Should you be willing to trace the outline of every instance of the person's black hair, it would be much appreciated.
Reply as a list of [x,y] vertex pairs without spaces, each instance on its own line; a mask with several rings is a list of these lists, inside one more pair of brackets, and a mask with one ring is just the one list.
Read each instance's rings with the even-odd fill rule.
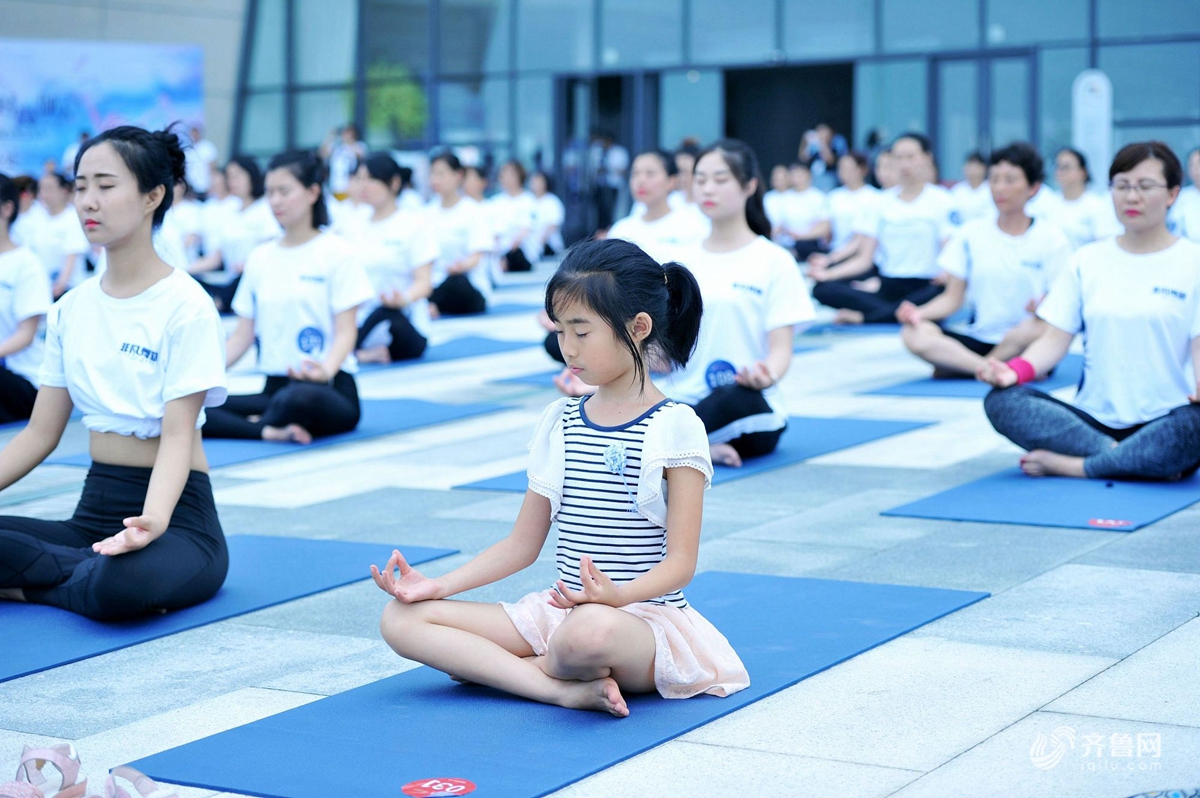
[[551,194],[554,193],[554,181],[551,175],[545,171],[538,169],[540,170],[535,170],[532,176],[541,176],[545,183],[546,187],[546,192]]
[[250,190],[252,201],[265,196],[265,176],[255,159],[246,155],[233,155],[225,166],[227,171],[229,164],[234,164],[247,173],[250,179]]
[[[677,262],[659,263],[630,241],[609,239],[579,242],[569,250],[546,287],[545,309],[552,321],[559,322],[558,313],[568,304],[579,303],[598,315],[633,357],[639,382],[645,384],[647,352],[659,355],[669,364],[681,367],[690,359],[698,338],[703,307],[700,288],[690,270]],[[641,312],[647,313],[652,321],[650,334],[638,347],[629,330],[629,323]]]
[[0,173],[0,208],[6,203],[12,202],[13,207],[12,216],[4,220],[5,227],[10,229],[20,212],[19,205],[20,191],[14,181],[5,174]]
[[640,152],[635,156],[634,160],[643,156],[651,156],[657,158],[665,170],[668,177],[676,177],[679,173],[679,169],[675,159],[674,154],[668,152],[660,148],[648,148]]
[[1182,183],[1183,169],[1179,160],[1169,145],[1160,141],[1143,141],[1129,144],[1122,148],[1115,156],[1109,171],[1110,182],[1117,174],[1129,172],[1145,160],[1155,160],[1160,161],[1168,189],[1179,187]]
[[527,180],[528,174],[522,163],[516,159],[510,159],[503,164],[500,168],[510,167],[516,170],[520,185],[524,186]]
[[989,166],[994,166],[1002,162],[1008,163],[1021,169],[1025,176],[1030,186],[1043,182],[1045,176],[1043,159],[1035,147],[1027,142],[1017,141],[993,151],[990,158]]
[[[179,138],[170,128],[154,132],[135,126],[118,126],[105,131],[82,143],[75,159],[74,172],[78,175],[81,159],[89,149],[107,142],[118,154],[137,180],[139,192],[147,194],[160,185],[165,189],[163,198],[153,213],[152,228],[158,228],[172,204],[174,185],[185,178],[185,155]],[[60,182],[66,179],[59,175]]]
[[1091,176],[1086,157],[1082,152],[1072,147],[1062,147],[1056,153],[1055,158],[1064,153],[1068,153],[1074,157],[1085,174],[1085,184],[1091,181]]
[[[73,181],[64,174],[58,171],[49,173],[49,177],[54,177],[60,188],[67,189],[72,186]],[[78,157],[76,160],[76,167],[78,163]]]
[[789,171],[793,169],[803,169],[810,172],[812,171],[811,164],[807,162],[798,160],[792,162],[789,166]]
[[697,166],[702,158],[709,154],[716,153],[720,154],[738,183],[744,188],[753,180],[757,183],[754,193],[746,199],[744,211],[746,220],[751,230],[759,235],[770,237],[772,227],[765,211],[763,198],[765,191],[757,157],[752,148],[740,140],[732,139],[722,139],[710,145],[700,152],[696,158]]
[[916,142],[924,153],[931,153],[932,146],[929,138],[923,134],[915,131],[906,131],[895,138],[892,143],[891,147],[894,147],[897,142],[906,139]]
[[685,139],[675,151],[674,155],[684,154],[692,156],[697,161],[701,152],[701,147],[692,139]]
[[405,166],[399,166],[399,173],[401,180],[401,190],[409,189],[413,188],[413,179],[414,173],[412,168]]
[[306,189],[317,186],[318,194],[312,206],[312,225],[314,229],[319,229],[329,224],[328,210],[324,198],[322,186],[325,178],[325,170],[323,162],[317,154],[307,149],[280,153],[272,157],[268,165],[268,172],[278,169],[285,169],[295,177]]
[[18,175],[12,179],[17,188],[20,193],[28,193],[36,200],[39,190],[38,181],[33,177],[29,175]]
[[870,170],[870,159],[867,153],[861,150],[850,150],[842,155],[842,157],[849,157],[854,161],[858,168],[865,172]]
[[464,172],[464,168],[459,158],[453,153],[449,151],[442,151],[435,155],[431,160],[431,165],[440,161],[444,162],[452,171],[460,173]]
[[385,184],[393,194],[397,194],[404,188],[404,180],[401,168],[391,156],[384,152],[374,152],[363,159],[360,165],[366,169],[371,179],[379,181]]
[[985,166],[989,165],[988,159],[984,157],[981,151],[977,150],[970,151],[964,159],[964,163],[974,162]]
[[462,169],[464,176],[468,173],[474,173],[478,178],[484,182],[486,190],[487,183],[489,182],[483,170],[479,166],[473,165],[466,165]]

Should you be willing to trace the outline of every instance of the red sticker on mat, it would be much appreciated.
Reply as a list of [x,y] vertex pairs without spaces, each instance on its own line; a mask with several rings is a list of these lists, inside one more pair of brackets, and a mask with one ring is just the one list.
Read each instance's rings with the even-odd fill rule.
[[1107,519],[1096,518],[1089,520],[1089,526],[1101,528],[1120,528],[1133,526],[1135,522],[1127,520]]
[[440,796],[462,796],[475,791],[476,785],[469,780],[457,778],[433,778],[414,781],[402,786],[402,792],[406,795],[415,798],[434,798]]

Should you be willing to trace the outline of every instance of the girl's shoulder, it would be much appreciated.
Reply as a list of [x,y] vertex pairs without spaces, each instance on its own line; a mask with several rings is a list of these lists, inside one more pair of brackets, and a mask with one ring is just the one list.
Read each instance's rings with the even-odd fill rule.
[[706,459],[710,456],[706,429],[692,407],[684,403],[670,400],[648,419],[646,435],[646,448],[654,450],[654,454],[671,459],[687,456],[701,456]]

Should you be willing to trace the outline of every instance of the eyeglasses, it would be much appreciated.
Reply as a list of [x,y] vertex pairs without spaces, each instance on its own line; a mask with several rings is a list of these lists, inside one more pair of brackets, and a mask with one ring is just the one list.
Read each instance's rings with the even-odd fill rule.
[[1110,183],[1110,188],[1114,194],[1128,194],[1132,192],[1136,192],[1140,195],[1144,195],[1160,188],[1167,188],[1167,184],[1163,183],[1153,183],[1144,181],[1135,184],[1126,182],[1118,182]]

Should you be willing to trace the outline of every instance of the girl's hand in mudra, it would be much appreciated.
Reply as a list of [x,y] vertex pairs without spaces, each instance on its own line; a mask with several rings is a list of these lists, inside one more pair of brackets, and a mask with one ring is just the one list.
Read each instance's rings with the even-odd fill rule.
[[567,587],[563,581],[559,580],[556,585],[557,592],[552,594],[549,600],[550,604],[561,609],[568,609],[581,604],[594,603],[617,607],[622,605],[618,586],[594,564],[590,557],[583,555],[580,564],[580,581],[583,587],[583,591],[574,591]]
[[[398,550],[394,550],[391,557],[382,571],[373,564],[371,568],[372,578],[380,589],[404,603],[412,603],[439,598],[440,588],[436,581],[428,578],[409,565]],[[393,573],[399,569],[399,580]]]

